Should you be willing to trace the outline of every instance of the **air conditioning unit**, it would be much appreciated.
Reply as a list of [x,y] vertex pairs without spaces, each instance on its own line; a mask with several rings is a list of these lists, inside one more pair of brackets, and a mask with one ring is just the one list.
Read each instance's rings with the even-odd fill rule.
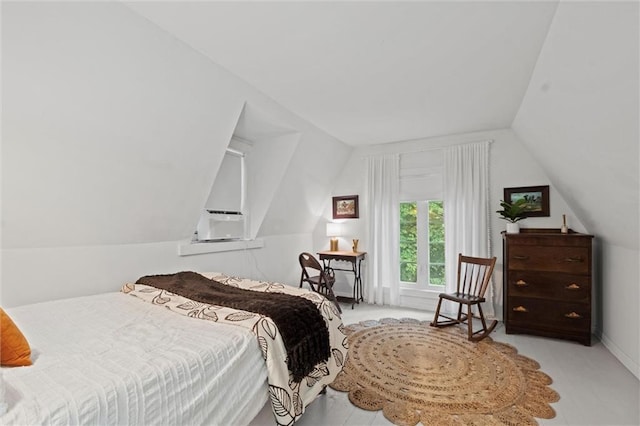
[[244,239],[245,233],[245,216],[240,212],[234,212],[211,210],[205,210],[201,216],[197,227],[198,241],[212,241],[231,240]]

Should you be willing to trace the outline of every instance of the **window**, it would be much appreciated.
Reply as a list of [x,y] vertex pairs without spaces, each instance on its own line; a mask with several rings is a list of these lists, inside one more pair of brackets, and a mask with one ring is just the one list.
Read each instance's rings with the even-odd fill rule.
[[444,235],[443,180],[444,157],[442,149],[424,149],[426,150],[401,154],[400,163],[400,273],[401,288],[442,291],[445,282]]
[[246,238],[245,207],[246,186],[245,171],[245,153],[230,146],[237,138],[233,138],[224,156],[197,225],[193,240],[206,242],[236,240]]
[[243,176],[245,167],[244,154],[237,150],[228,147],[214,182],[209,196],[205,205],[205,209],[215,211],[219,211],[241,213],[243,209],[245,188]]
[[427,289],[431,288],[441,290],[445,283],[444,234],[444,209],[442,200],[432,200],[428,201],[404,202],[400,203],[400,274],[402,286]]

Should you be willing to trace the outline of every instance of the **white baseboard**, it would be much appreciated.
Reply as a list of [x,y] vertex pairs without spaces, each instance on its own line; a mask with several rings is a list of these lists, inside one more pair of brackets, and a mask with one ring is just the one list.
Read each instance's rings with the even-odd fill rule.
[[634,360],[629,357],[614,343],[606,336],[606,335],[602,334],[598,336],[605,347],[637,378],[640,379],[640,365]]

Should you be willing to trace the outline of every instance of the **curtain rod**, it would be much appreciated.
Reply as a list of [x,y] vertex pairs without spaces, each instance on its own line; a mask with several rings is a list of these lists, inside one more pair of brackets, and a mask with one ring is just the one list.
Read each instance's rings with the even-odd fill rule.
[[440,150],[451,147],[475,144],[485,142],[491,144],[495,141],[492,139],[488,139],[486,140],[482,140],[471,142],[460,143],[448,145],[433,147],[426,148],[415,150],[411,150],[396,152],[384,152],[373,154],[367,154],[362,156],[361,158],[365,158],[370,157],[375,155],[390,154],[405,154],[418,153],[432,151],[436,150]]

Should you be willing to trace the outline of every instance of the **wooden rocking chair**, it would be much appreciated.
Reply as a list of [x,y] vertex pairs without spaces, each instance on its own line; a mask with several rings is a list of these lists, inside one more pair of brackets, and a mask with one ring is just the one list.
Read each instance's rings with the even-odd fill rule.
[[[468,322],[468,341],[479,341],[486,337],[493,331],[497,324],[496,319],[487,327],[481,305],[485,300],[484,296],[496,262],[496,257],[489,259],[464,256],[459,254],[457,277],[457,288],[455,293],[441,293],[434,318],[430,325],[436,327],[443,327]],[[441,306],[443,299],[458,303],[458,311],[456,319],[449,317],[440,313]],[[472,320],[474,316],[472,312],[473,305],[477,305],[478,314],[477,318],[481,319],[482,328],[473,332]],[[462,305],[467,305],[467,313],[462,312]],[[446,320],[440,320],[441,316]]]

